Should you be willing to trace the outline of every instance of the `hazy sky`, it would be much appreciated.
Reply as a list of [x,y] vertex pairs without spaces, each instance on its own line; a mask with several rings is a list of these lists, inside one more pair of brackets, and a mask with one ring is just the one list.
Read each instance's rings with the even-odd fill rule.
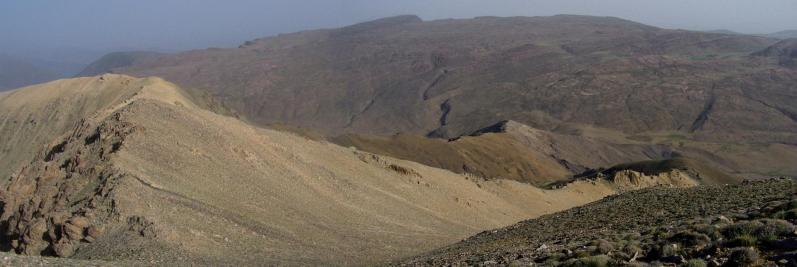
[[496,16],[578,14],[620,17],[662,27],[702,30],[725,29],[748,33],[764,33],[797,28],[797,0],[552,0],[548,1],[526,0],[289,0],[184,0],[0,0],[0,52],[12,54],[25,50],[37,53],[66,50],[71,51],[96,51],[145,49],[166,50],[181,50],[195,48],[236,46],[246,40],[269,35],[306,29],[335,27],[386,16],[401,14],[416,14],[427,20],[445,18],[460,18],[489,15]]

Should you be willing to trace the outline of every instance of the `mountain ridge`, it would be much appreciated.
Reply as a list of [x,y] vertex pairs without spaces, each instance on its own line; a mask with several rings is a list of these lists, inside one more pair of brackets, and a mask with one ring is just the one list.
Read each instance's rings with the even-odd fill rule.
[[[1,96],[0,108],[12,108],[18,112],[6,114],[14,118],[65,116],[37,123],[64,123],[64,128],[55,127],[48,135],[27,142],[36,144],[30,158],[22,156],[12,168],[18,170],[1,186],[0,201],[3,207],[0,222],[7,230],[0,239],[17,253],[106,260],[144,261],[154,264],[190,263],[207,265],[268,263],[298,265],[320,263],[338,265],[372,264],[407,256],[447,244],[478,231],[508,225],[519,220],[583,204],[617,192],[622,188],[609,181],[577,181],[555,190],[546,190],[510,180],[488,180],[344,147],[291,134],[252,126],[236,118],[220,115],[195,102],[182,88],[158,78],[135,78],[118,74],[63,80],[17,90]],[[672,186],[692,186],[696,183],[687,178],[661,181]],[[75,98],[71,100],[57,94],[66,92]],[[622,185],[644,188],[648,183]],[[10,146],[12,152],[31,149]],[[29,109],[19,109],[15,105],[26,105]],[[38,94],[44,90],[52,94]]]

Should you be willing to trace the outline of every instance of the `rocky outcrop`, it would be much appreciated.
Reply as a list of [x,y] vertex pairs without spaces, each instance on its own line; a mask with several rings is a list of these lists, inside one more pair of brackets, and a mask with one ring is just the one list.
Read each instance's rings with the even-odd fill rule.
[[608,178],[614,185],[622,191],[627,191],[659,186],[678,187],[691,187],[699,184],[696,179],[687,173],[679,170],[673,170],[652,175],[648,175],[644,173],[631,170],[624,170],[616,172],[612,177]]
[[374,154],[356,151],[354,152],[360,160],[366,163],[375,165],[400,174],[406,176],[421,178],[423,176],[411,168],[399,165],[386,160],[378,155]]
[[16,252],[28,255],[52,255],[66,257],[71,256],[82,242],[93,242],[102,234],[106,223],[118,219],[113,198],[114,186],[123,175],[110,164],[110,160],[114,153],[120,149],[126,136],[137,130],[122,120],[123,113],[115,113],[108,119],[98,125],[88,120],[84,120],[76,126],[73,132],[62,141],[39,153],[31,164],[24,167],[0,193],[3,209],[0,219],[4,228],[2,234]]

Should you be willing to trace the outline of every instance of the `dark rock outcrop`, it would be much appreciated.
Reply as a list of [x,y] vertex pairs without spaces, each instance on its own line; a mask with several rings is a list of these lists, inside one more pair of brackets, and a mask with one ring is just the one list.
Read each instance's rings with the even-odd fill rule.
[[4,227],[2,234],[16,252],[28,255],[52,255],[66,257],[71,256],[81,242],[91,242],[101,236],[103,224],[115,219],[114,203],[112,198],[114,185],[121,176],[109,163],[110,157],[122,146],[125,137],[135,131],[134,127],[125,123],[121,119],[122,113],[115,113],[112,118],[98,125],[86,120],[82,121],[64,141],[42,152],[16,176],[12,178],[7,187],[0,191],[0,199],[3,205],[3,212],[0,216],[0,221]]

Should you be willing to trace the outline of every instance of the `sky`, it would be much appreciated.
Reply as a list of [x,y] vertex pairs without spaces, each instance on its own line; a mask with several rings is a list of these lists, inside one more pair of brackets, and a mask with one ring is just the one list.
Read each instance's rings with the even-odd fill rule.
[[245,41],[260,37],[309,29],[338,27],[387,16],[406,14],[415,14],[426,20],[483,16],[542,16],[560,14],[574,14],[619,17],[661,27],[700,30],[726,29],[746,33],[767,33],[789,29],[797,29],[797,0],[791,0],[492,0],[203,0],[0,0],[0,53],[33,57],[73,57],[77,61],[110,51],[131,50],[153,50],[166,52],[213,47],[233,47]]

